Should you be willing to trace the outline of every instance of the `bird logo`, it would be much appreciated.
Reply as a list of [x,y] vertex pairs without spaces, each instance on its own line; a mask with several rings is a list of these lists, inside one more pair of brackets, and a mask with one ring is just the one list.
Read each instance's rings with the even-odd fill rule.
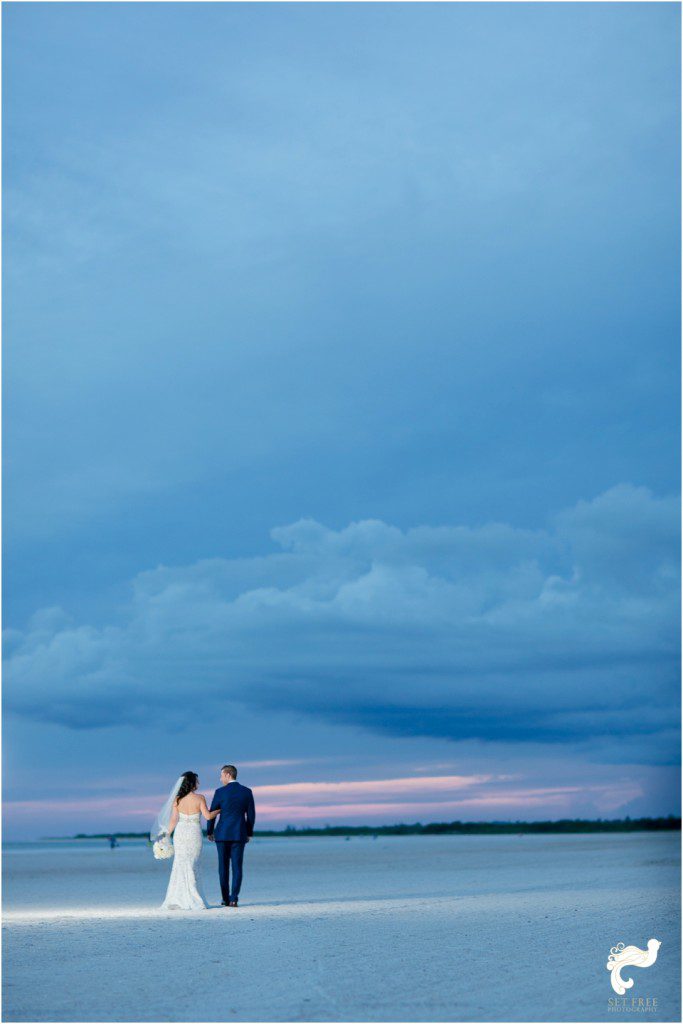
[[642,968],[649,967],[656,961],[661,942],[653,937],[648,941],[646,951],[634,945],[625,946],[623,941],[611,948],[606,967],[611,973],[611,984],[615,992],[619,995],[624,995],[627,988],[631,988],[634,983],[633,978],[622,979],[621,972],[625,967],[634,966]]

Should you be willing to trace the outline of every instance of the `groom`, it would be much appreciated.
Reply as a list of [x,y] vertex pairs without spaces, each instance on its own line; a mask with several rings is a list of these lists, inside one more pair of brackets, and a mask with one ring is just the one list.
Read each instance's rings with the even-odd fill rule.
[[[207,838],[217,844],[220,882],[222,897],[222,906],[237,907],[242,878],[242,864],[245,845],[253,835],[255,816],[255,808],[252,790],[237,782],[237,768],[232,765],[224,765],[221,771],[221,787],[215,791],[210,810],[221,810],[218,817],[207,822]],[[232,868],[232,890],[230,886],[230,868]]]

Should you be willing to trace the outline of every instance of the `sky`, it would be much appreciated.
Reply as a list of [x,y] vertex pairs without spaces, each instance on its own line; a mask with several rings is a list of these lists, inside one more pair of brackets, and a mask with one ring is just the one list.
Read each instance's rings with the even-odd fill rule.
[[180,771],[195,770],[209,795],[226,761],[255,792],[258,826],[617,817],[680,813],[680,7],[673,3],[17,3],[3,6],[3,763],[5,839],[147,827]]

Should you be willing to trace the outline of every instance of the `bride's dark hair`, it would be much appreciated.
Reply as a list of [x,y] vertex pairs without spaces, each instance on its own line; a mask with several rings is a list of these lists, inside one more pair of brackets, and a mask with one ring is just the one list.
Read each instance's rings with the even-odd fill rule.
[[198,782],[198,775],[193,772],[189,771],[183,773],[183,780],[178,791],[176,798],[176,804],[186,795],[196,790]]

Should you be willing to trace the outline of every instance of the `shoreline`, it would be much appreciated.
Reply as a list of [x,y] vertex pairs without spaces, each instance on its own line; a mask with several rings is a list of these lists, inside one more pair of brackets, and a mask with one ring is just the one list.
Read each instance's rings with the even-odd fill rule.
[[[281,830],[255,830],[253,838],[330,837],[349,836],[451,835],[458,834],[487,835],[601,833],[647,831],[681,831],[681,818],[671,815],[665,817],[629,819],[561,819],[554,821],[526,822],[462,822],[368,826],[287,827]],[[27,842],[68,842],[116,839],[121,840],[136,840],[149,839],[149,832],[114,832],[92,834],[78,834],[70,836],[47,836]]]

